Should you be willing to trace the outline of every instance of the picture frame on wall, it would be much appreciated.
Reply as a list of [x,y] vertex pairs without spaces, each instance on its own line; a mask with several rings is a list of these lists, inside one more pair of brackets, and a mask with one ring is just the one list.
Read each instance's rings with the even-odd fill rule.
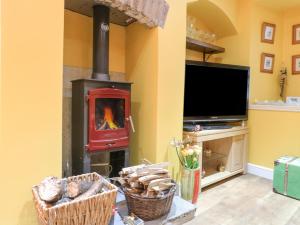
[[274,24],[269,23],[265,22],[262,24],[261,37],[261,42],[273,44],[275,39],[275,37],[276,25]]
[[268,73],[272,74],[273,72],[275,60],[275,56],[276,55],[267,53],[263,53],[261,54],[261,58],[260,71],[263,73]]
[[300,24],[297,24],[293,25],[293,33],[292,44],[300,44]]
[[292,74],[295,75],[300,75],[300,55],[296,55],[292,56]]

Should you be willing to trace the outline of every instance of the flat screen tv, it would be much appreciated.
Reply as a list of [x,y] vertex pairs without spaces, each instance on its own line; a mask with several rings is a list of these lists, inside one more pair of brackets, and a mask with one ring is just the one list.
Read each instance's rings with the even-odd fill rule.
[[224,64],[206,63],[195,61],[186,61],[185,82],[184,107],[184,122],[201,122],[220,121],[238,121],[247,120],[248,116],[249,76],[250,68],[245,66],[228,65]]

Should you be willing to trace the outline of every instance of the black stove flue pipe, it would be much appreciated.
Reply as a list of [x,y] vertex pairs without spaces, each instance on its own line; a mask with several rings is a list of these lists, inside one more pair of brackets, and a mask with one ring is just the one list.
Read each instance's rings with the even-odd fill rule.
[[110,12],[110,8],[104,5],[95,5],[93,8],[93,66],[92,79],[103,80],[110,80],[109,73],[109,30]]

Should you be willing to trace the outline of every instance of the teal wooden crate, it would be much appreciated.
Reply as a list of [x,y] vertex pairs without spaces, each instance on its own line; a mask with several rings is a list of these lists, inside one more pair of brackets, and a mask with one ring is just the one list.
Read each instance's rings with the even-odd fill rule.
[[285,156],[280,158],[274,162],[273,188],[274,192],[282,194],[296,199],[300,200],[300,158],[298,157]]

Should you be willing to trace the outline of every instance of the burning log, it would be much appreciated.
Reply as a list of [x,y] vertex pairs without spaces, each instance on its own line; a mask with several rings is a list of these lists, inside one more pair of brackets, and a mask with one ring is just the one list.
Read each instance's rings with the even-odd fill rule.
[[107,123],[105,120],[100,126],[98,130],[102,130],[106,129]]

